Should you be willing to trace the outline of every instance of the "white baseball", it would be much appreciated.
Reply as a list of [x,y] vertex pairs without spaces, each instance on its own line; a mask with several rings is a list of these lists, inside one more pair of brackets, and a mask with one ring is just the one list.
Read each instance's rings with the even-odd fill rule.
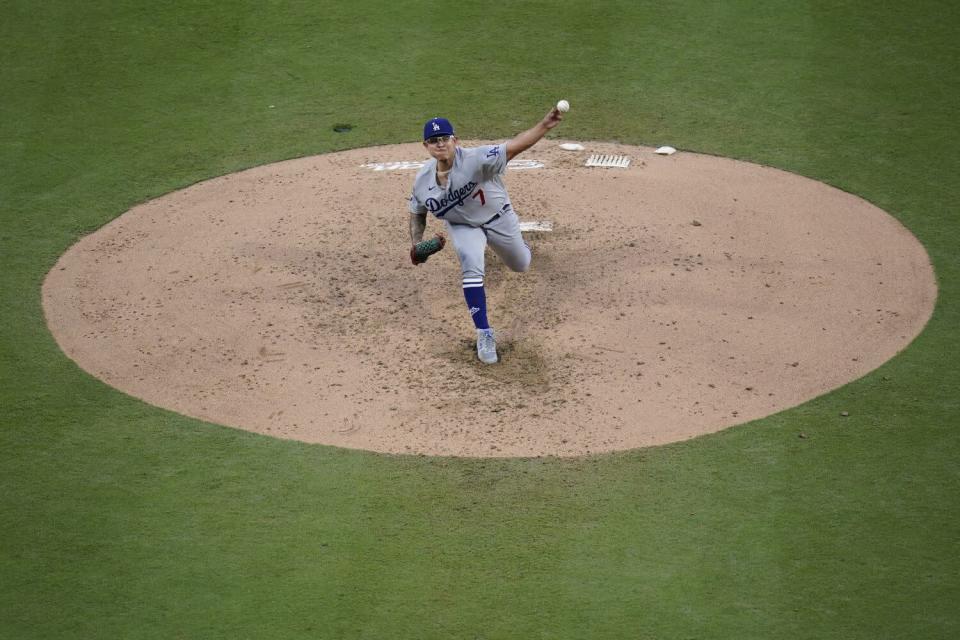
[[568,100],[561,100],[557,102],[556,108],[561,112],[567,112],[570,107]]

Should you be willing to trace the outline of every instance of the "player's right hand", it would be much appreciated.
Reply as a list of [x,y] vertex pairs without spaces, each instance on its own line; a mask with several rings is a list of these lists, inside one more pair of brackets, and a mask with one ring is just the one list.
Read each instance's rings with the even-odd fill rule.
[[427,260],[429,256],[443,249],[445,245],[445,237],[441,234],[437,234],[431,239],[418,242],[411,248],[410,255],[412,263],[415,265],[421,264]]

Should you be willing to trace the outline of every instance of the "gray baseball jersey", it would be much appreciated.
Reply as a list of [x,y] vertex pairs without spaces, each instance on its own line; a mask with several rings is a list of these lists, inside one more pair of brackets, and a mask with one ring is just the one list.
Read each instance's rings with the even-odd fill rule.
[[501,178],[507,164],[506,143],[498,145],[488,145],[471,148],[457,147],[453,165],[449,174],[446,189],[436,182],[436,159],[430,159],[418,173],[415,179],[409,205],[410,213],[421,214],[431,213],[436,217],[453,224],[482,225],[496,216],[512,210],[508,194]]

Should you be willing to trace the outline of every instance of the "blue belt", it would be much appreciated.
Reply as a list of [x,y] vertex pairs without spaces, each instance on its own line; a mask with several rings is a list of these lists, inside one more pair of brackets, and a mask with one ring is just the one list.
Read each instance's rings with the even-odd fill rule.
[[456,223],[448,221],[447,222],[452,225],[459,226],[470,226],[476,228],[483,228],[487,225],[495,221],[501,217],[501,213],[497,213],[492,217],[488,220],[478,225],[472,225],[468,223]]

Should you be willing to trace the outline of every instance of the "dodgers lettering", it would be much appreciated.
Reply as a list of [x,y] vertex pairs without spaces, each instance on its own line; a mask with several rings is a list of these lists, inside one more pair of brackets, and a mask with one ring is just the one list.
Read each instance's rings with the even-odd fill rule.
[[441,199],[429,198],[424,203],[427,209],[437,217],[441,217],[447,212],[455,206],[462,206],[465,200],[472,192],[479,183],[472,181],[461,187],[456,189],[451,188]]

